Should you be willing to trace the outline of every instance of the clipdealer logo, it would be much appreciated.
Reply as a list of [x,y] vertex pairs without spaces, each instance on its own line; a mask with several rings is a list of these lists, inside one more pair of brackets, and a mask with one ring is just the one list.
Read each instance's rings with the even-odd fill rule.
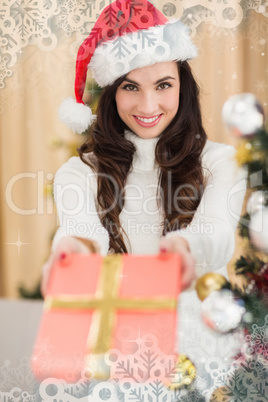
[[[50,215],[54,214],[55,210],[54,203],[52,197],[45,197],[44,192],[47,181],[51,182],[55,176],[51,173],[47,173],[46,175],[44,171],[38,171],[36,172],[23,172],[16,174],[10,178],[6,186],[5,193],[5,199],[8,206],[12,211],[19,215],[28,216],[38,214],[36,215],[46,214]],[[23,208],[19,203],[18,196],[15,197],[14,194],[16,190],[16,186],[24,185],[26,189],[27,188],[33,188],[33,195],[36,199],[36,203],[33,208]]]

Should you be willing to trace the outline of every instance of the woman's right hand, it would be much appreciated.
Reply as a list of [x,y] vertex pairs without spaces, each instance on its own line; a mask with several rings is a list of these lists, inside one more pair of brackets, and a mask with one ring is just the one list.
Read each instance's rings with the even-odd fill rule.
[[41,294],[45,297],[47,290],[48,282],[51,271],[51,269],[55,262],[66,257],[69,254],[88,254],[98,252],[98,248],[96,243],[92,240],[70,236],[66,236],[61,238],[58,243],[55,249],[51,254],[48,260],[43,267],[43,274],[41,284]]
[[163,237],[160,242],[160,253],[178,253],[181,258],[181,291],[185,290],[191,287],[194,283],[196,279],[195,266],[195,261],[190,251],[189,245],[187,241],[182,237],[178,235],[174,235],[169,237]]

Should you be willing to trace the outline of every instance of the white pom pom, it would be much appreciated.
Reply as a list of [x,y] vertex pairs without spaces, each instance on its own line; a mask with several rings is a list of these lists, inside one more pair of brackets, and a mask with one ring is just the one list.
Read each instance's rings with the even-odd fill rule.
[[77,103],[73,98],[69,97],[63,101],[59,108],[58,114],[61,121],[69,127],[75,132],[80,134],[84,132],[92,123],[96,117],[96,116],[92,114],[91,108],[81,103]]

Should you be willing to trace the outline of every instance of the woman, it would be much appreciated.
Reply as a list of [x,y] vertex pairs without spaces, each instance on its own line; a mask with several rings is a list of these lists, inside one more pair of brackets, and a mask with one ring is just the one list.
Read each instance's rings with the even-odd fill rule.
[[[104,89],[99,102],[97,117],[90,139],[79,149],[80,158],[74,157],[61,167],[55,177],[54,189],[60,224],[53,242],[53,252],[45,267],[42,288],[45,294],[50,268],[57,258],[64,258],[67,253],[86,253],[97,251],[104,255],[108,253],[120,253],[149,254],[175,252],[182,256],[182,289],[189,288],[200,269],[210,271],[224,267],[231,258],[234,250],[234,234],[244,195],[244,173],[235,166],[233,147],[208,141],[202,125],[198,96],[198,89],[187,60],[196,56],[196,49],[189,38],[187,30],[180,21],[169,23],[166,18],[147,1],[131,4],[127,2],[116,2],[107,7],[101,14],[92,31],[94,33],[101,31],[99,43],[92,41],[95,37],[92,33],[84,42],[78,51],[75,89],[77,105],[68,100],[60,112],[61,116],[73,128],[82,131],[92,122],[92,116],[82,101],[87,66],[93,70],[93,76]],[[106,17],[108,12],[117,16],[112,28]],[[125,58],[117,53],[118,45],[125,46]],[[140,6],[141,13],[135,13]],[[146,35],[151,39],[145,42]],[[75,118],[70,115],[74,112]]]

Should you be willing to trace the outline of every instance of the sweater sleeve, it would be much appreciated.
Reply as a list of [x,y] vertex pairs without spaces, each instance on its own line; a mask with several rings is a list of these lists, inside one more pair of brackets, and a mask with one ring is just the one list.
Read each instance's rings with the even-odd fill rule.
[[95,174],[89,167],[81,161],[79,157],[73,157],[60,167],[55,176],[54,183],[54,197],[58,214],[58,222],[59,226],[52,243],[52,249],[55,249],[58,242],[63,236],[73,236],[91,239],[96,241],[100,249],[101,254],[107,254],[109,246],[109,238],[108,233],[101,223],[96,208],[94,186],[96,185]]
[[187,240],[192,254],[196,261],[198,271],[200,267],[200,275],[205,270],[210,271],[218,269],[222,267],[228,263],[232,257],[235,247],[235,232],[240,216],[243,202],[246,190],[246,169],[238,167],[234,157],[235,153],[235,148],[231,146],[209,142],[207,149],[204,153],[203,158],[203,163],[206,182],[202,198],[190,225],[186,228],[168,233],[167,237],[176,235],[180,235]]

